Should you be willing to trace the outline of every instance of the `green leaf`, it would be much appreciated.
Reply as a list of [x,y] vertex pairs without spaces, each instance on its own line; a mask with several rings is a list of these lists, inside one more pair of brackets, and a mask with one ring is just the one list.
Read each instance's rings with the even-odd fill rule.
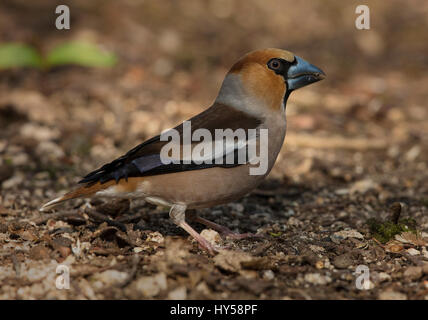
[[35,67],[40,68],[42,65],[42,59],[36,50],[27,45],[16,43],[5,43],[0,45],[0,69],[4,69],[18,67]]
[[282,234],[282,232],[273,233],[275,232],[269,232],[269,234],[273,237],[280,237]]
[[112,67],[117,61],[117,57],[112,53],[104,51],[94,44],[83,42],[68,42],[59,45],[50,51],[46,59],[47,64],[50,66],[54,66],[72,64],[89,67]]

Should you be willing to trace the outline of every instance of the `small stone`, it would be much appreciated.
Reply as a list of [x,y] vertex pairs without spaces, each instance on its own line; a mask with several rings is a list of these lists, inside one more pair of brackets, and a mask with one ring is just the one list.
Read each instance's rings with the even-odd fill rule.
[[208,296],[212,293],[211,292],[206,282],[202,281],[195,287],[196,291],[197,291],[207,296]]
[[332,281],[331,277],[319,274],[320,273],[309,273],[305,275],[304,278],[305,281],[315,285],[325,285],[332,282]]
[[273,280],[275,277],[275,275],[273,271],[271,270],[265,270],[263,273],[263,278],[266,280]]
[[135,253],[139,253],[145,250],[144,249],[143,247],[134,247],[133,250]]
[[43,245],[38,245],[30,249],[29,254],[30,258],[35,260],[39,260],[48,259],[49,257],[49,249],[47,248]]
[[222,240],[218,232],[214,230],[210,229],[205,229],[201,231],[201,236],[207,240],[213,245],[215,245],[221,243]]
[[428,260],[428,251],[424,246],[422,249],[422,254],[426,260],[427,258]]
[[388,290],[381,292],[378,296],[380,300],[407,300],[407,296],[405,294],[398,292],[390,290]]
[[243,212],[245,208],[243,204],[239,203],[230,203],[229,206],[233,209],[240,213],[242,213]]
[[147,237],[146,241],[153,242],[160,244],[164,243],[164,239],[163,235],[159,232],[155,231],[148,234]]
[[168,293],[168,299],[173,300],[185,300],[187,297],[187,290],[185,286],[181,286],[173,290]]
[[36,241],[38,239],[37,237],[32,231],[28,230],[25,230],[18,233],[21,239],[25,240],[26,241]]
[[409,248],[407,251],[410,255],[414,256],[416,255],[420,255],[420,251],[417,250],[413,248]]
[[237,251],[235,252],[227,250],[220,250],[219,254],[214,257],[214,264],[221,269],[231,272],[239,272],[242,268],[242,263],[247,262],[254,260],[254,257],[247,253]]
[[32,123],[27,123],[22,126],[20,130],[20,134],[24,137],[34,139],[38,141],[44,141],[53,140],[58,138],[60,134],[58,129],[51,129],[45,126],[42,126],[36,125]]
[[93,281],[98,281],[102,282],[104,286],[110,286],[122,283],[128,278],[128,273],[115,270],[107,270],[95,275],[92,278]]
[[95,293],[89,283],[85,278],[81,278],[81,279],[78,284],[79,287],[82,292],[88,299],[92,299],[92,300],[96,299],[96,297]]
[[310,244],[309,247],[309,249],[313,251],[315,253],[322,253],[326,251],[325,248],[315,245]]
[[335,190],[335,193],[338,195],[345,195],[349,194],[349,189],[343,188]]
[[24,181],[24,177],[20,175],[16,175],[2,182],[2,189],[11,189],[19,185]]
[[301,227],[303,226],[303,222],[296,218],[292,216],[288,219],[287,224],[294,227]]
[[365,180],[361,180],[354,183],[350,189],[350,194],[359,193],[363,194],[372,189],[374,189],[378,188],[378,184],[376,184],[373,180],[369,179],[363,179]]
[[336,243],[340,243],[340,240],[344,240],[348,238],[355,238],[363,240],[364,238],[362,234],[355,230],[351,229],[352,230],[344,230],[336,232],[330,237],[332,241]]
[[389,281],[391,280],[391,276],[388,274],[384,272],[380,272],[378,275],[378,280],[380,283],[383,282]]
[[345,269],[352,265],[354,263],[350,254],[341,254],[343,255],[336,256],[333,260],[333,265],[337,268],[341,269]]
[[141,293],[144,297],[153,297],[159,294],[161,290],[163,290],[167,289],[167,279],[165,273],[159,273],[152,276],[148,276],[142,277],[135,281],[135,289]]
[[422,277],[423,273],[423,271],[422,267],[416,266],[410,266],[412,267],[408,267],[404,272],[403,276],[408,279],[413,280],[417,280]]
[[44,141],[40,143],[39,144],[36,149],[36,153],[41,157],[46,157],[52,160],[56,160],[60,158],[64,157],[64,151],[56,144],[50,141]]
[[428,274],[428,263],[425,263],[422,268],[422,270],[424,274]]

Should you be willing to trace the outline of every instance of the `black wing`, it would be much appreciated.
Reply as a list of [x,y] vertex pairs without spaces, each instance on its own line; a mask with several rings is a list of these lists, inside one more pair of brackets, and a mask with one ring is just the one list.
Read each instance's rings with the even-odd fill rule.
[[[160,151],[167,141],[160,141],[159,135],[146,141],[135,147],[122,156],[94,171],[85,176],[79,183],[104,183],[111,180],[118,182],[123,178],[127,180],[130,177],[138,177],[163,174],[193,170],[198,170],[213,167],[231,167],[238,166],[238,156],[240,149],[233,150],[235,161],[231,164],[219,164],[214,160],[209,164],[185,163],[181,159],[180,163],[176,163],[166,164],[161,160]],[[214,129],[225,129],[229,128],[233,130],[240,128],[245,130],[258,128],[262,120],[245,113],[220,104],[214,104],[213,106],[197,116],[190,119],[192,131],[200,128],[204,128],[210,131],[214,137]],[[182,124],[175,128],[181,135],[183,131]]]

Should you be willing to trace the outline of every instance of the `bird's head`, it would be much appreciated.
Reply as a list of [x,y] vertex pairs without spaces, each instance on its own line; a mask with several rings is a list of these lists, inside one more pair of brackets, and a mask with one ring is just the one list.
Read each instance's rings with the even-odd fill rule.
[[[284,106],[290,93],[295,90],[310,84],[324,79],[325,74],[322,70],[307,62],[301,58],[288,51],[271,48],[248,53],[232,66],[222,87],[229,86],[233,88],[224,88],[226,92],[230,95],[233,90],[241,92],[263,102],[268,107],[272,109],[279,109]],[[230,82],[239,82],[239,85],[235,83]]]

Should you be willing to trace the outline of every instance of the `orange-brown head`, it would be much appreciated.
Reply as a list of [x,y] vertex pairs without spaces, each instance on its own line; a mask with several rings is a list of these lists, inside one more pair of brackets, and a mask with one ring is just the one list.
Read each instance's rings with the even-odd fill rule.
[[325,75],[323,71],[290,52],[278,49],[270,48],[251,52],[242,57],[240,60],[233,65],[228,74],[238,76],[245,92],[261,101],[269,108],[275,110],[279,110],[286,102],[286,100],[292,91],[304,86],[323,79]]

